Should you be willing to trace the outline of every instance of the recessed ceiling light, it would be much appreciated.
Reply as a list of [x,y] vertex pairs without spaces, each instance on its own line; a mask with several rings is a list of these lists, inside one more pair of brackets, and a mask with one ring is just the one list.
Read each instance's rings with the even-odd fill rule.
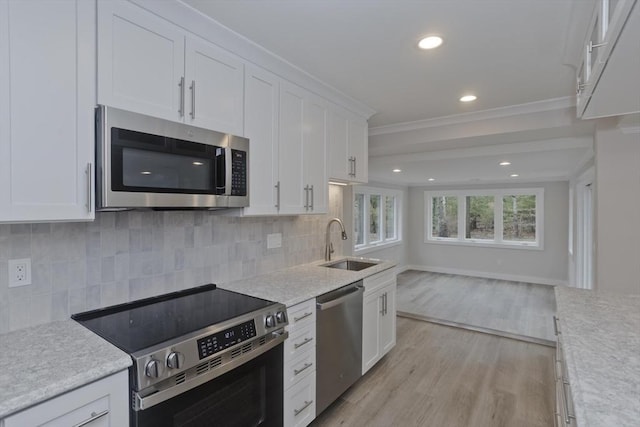
[[400,169],[393,169],[393,172],[396,173],[402,172],[402,170]]
[[504,162],[500,162],[499,165],[502,166],[506,166],[511,165],[511,162],[507,161],[502,161]]
[[195,161],[191,163],[194,165],[197,166],[203,165],[203,162]]
[[471,102],[476,100],[478,98],[474,95],[464,95],[466,96],[462,96],[459,100],[462,102]]
[[435,178],[428,178],[428,181],[431,182],[435,181]]
[[519,174],[511,174],[510,177],[515,178],[515,177],[519,177]]
[[437,36],[429,36],[420,40],[418,44],[418,47],[425,50],[433,49],[438,47],[442,44],[443,40],[441,37]]
[[142,175],[149,175],[152,173],[149,171],[144,171],[140,172]]

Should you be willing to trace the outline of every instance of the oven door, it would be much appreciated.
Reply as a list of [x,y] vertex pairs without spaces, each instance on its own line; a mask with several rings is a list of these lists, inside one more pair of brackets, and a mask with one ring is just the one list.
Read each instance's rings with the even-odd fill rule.
[[280,344],[270,350],[221,376],[188,391],[147,409],[131,412],[131,427],[203,427],[208,426],[243,427],[280,427],[283,423],[283,344]]

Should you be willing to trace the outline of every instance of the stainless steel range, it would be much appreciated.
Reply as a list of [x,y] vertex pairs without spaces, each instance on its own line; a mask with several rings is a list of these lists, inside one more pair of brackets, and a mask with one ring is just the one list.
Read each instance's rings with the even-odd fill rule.
[[287,336],[284,328],[287,324],[286,309],[284,305],[218,288],[214,284],[195,288],[97,310],[76,314],[72,318],[131,355],[133,362],[130,372],[131,427],[161,426],[188,427],[216,425],[233,426],[282,426],[283,369],[282,362],[283,343]]

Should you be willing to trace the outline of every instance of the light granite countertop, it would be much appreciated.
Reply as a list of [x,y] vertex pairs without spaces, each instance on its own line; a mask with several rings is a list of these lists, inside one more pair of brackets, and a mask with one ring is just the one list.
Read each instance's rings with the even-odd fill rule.
[[560,334],[578,427],[638,426],[640,422],[640,296],[620,296],[558,286],[555,291]]
[[32,327],[0,335],[0,364],[3,368],[0,372],[0,420],[9,415],[112,374],[128,368],[132,362],[129,356],[95,334],[72,320],[67,320]]
[[246,279],[220,284],[222,288],[265,299],[282,303],[289,306],[305,301],[385,270],[395,267],[396,262],[368,258],[348,257],[335,258],[331,263],[346,259],[360,261],[376,262],[376,265],[360,271],[352,271],[323,267],[326,262],[322,261],[301,265]]

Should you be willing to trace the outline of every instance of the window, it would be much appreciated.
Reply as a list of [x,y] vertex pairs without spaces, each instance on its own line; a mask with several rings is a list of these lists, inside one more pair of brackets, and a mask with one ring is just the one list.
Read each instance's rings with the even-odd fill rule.
[[543,197],[544,193],[542,187],[533,189],[513,189],[425,192],[426,231],[425,242],[434,242],[460,244],[515,247],[542,248],[542,227]]
[[356,187],[354,191],[353,217],[354,225],[354,251],[361,251],[369,248],[398,243],[401,235],[399,222],[401,199],[401,191],[397,190],[382,189],[365,187]]

